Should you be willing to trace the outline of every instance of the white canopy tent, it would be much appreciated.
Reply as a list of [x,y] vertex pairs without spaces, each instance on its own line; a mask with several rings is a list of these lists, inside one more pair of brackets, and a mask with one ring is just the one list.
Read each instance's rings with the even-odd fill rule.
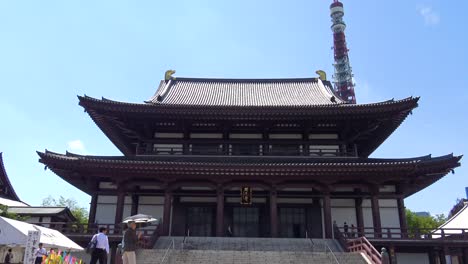
[[39,230],[41,233],[40,242],[44,244],[44,247],[49,248],[57,248],[61,250],[72,251],[83,251],[83,248],[58,231],[52,229],[39,226],[3,217],[0,217],[0,246],[17,247],[24,247],[26,243],[28,232],[29,231]]
[[10,207],[12,206],[21,207],[28,207],[28,205],[22,202],[17,201],[1,197],[0,198],[0,204],[3,205]]

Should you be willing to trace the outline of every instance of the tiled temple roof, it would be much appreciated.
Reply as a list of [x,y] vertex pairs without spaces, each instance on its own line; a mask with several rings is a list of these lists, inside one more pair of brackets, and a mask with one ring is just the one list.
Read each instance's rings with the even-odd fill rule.
[[171,182],[189,180],[199,180],[212,181],[218,179],[245,180],[270,181],[313,181],[329,183],[344,181],[373,182],[377,184],[396,183],[409,186],[404,194],[406,196],[418,191],[435,182],[460,165],[461,156],[448,155],[439,157],[426,156],[406,159],[333,158],[289,157],[243,157],[171,156],[137,156],[131,157],[115,156],[84,156],[70,153],[62,154],[47,151],[38,153],[41,162],[65,180],[88,193],[94,191],[85,183],[106,179],[103,181],[122,181],[133,179],[161,182],[167,181]]
[[450,160],[460,160],[462,156],[454,156],[453,154],[437,157],[433,157],[429,155],[411,158],[393,159],[363,158],[338,158],[294,157],[266,156],[203,156],[181,155],[153,156],[93,156],[81,155],[68,152],[61,154],[46,150],[45,152],[38,152],[39,156],[44,159],[51,159],[75,162],[106,163],[111,164],[136,164],[186,165],[218,165],[222,164],[237,165],[292,166],[381,166],[389,165],[394,166],[416,164],[431,163]]
[[156,93],[147,103],[170,105],[214,106],[301,106],[324,105],[332,105],[343,104],[346,103],[334,95],[332,91],[331,83],[327,81],[322,81],[316,78],[288,79],[209,79],[187,78],[178,78],[167,81],[162,81]]
[[95,156],[84,156],[70,153],[62,154],[47,151],[45,152],[38,152],[41,162],[52,168],[59,168],[68,169],[77,167],[86,168],[107,168],[139,170],[144,171],[150,171],[156,168],[167,169],[172,171],[198,169],[203,170],[213,168],[217,170],[234,170],[247,168],[272,171],[279,168],[283,169],[288,167],[292,170],[320,170],[318,169],[337,171],[349,169],[367,171],[387,171],[398,170],[413,171],[436,167],[440,165],[448,171],[460,165],[459,162],[461,156],[448,155],[434,158],[427,156],[405,159],[378,159],[356,158],[315,158],[303,157],[299,158],[279,157],[218,157],[208,156],[204,157],[182,156],[167,156],[163,157],[149,156],[141,156],[127,157],[119,156],[115,157]]

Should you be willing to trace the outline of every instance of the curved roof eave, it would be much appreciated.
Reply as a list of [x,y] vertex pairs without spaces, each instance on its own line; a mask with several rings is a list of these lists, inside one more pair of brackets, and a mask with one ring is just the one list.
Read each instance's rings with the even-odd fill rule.
[[3,158],[3,154],[4,153],[0,152],[0,182],[4,182],[9,188],[10,194],[11,195],[6,198],[11,198],[16,201],[21,202],[21,201],[15,191],[10,181],[4,166]]
[[[234,106],[212,105],[194,105],[172,104],[131,103],[111,100],[105,98],[97,99],[92,97],[86,96],[78,96],[79,100],[79,104],[87,110],[92,109],[97,110],[101,109],[104,110],[120,112],[159,112],[163,110],[167,111],[176,110],[206,110],[211,112],[213,110],[226,110],[226,112],[232,111],[247,110],[251,111],[256,110],[266,110],[267,114],[270,110],[289,112],[297,112],[325,114],[367,113],[372,113],[381,110],[393,110],[410,111],[418,106],[419,97],[409,97],[399,100],[389,100],[380,102],[363,104],[341,104],[319,105],[298,105],[286,106],[282,105],[270,106]],[[313,110],[313,112],[308,112],[308,110]]]

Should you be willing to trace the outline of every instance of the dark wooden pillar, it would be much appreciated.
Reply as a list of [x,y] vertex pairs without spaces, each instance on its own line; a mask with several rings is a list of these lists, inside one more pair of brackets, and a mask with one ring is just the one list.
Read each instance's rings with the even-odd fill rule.
[[120,224],[122,221],[124,209],[125,197],[125,193],[123,190],[119,190],[117,196],[117,202],[115,220],[115,224]]
[[162,229],[161,235],[163,236],[167,236],[169,235],[171,216],[172,198],[172,193],[170,190],[166,190],[165,193],[164,203],[164,207]]
[[432,249],[429,253],[428,251],[429,257],[429,263],[432,264],[437,264],[438,262],[437,263],[437,258],[439,258],[439,255],[436,249]]
[[468,248],[464,248],[463,251],[463,258],[462,256],[463,260],[463,264],[468,264]]
[[91,197],[90,209],[89,213],[88,222],[90,224],[94,224],[95,222],[97,207],[98,197],[97,193],[94,193]]
[[110,263],[115,263],[113,264],[117,263],[117,248],[115,246],[111,246],[110,249],[110,253],[108,257],[110,257]]
[[123,219],[124,206],[125,202],[125,192],[122,188],[118,188],[117,197],[116,211],[115,218],[115,229],[114,233],[119,234],[121,231],[120,225]]
[[401,229],[402,238],[406,238],[407,236],[408,231],[407,228],[406,215],[406,211],[403,198],[401,197],[402,198],[398,198],[397,201],[399,215],[400,231]]
[[139,196],[135,194],[133,194],[132,197],[131,214],[131,215],[135,215],[138,214],[138,208],[139,200]]
[[446,256],[448,249],[449,248],[445,248],[441,250],[439,254],[440,264],[447,264]]
[[364,221],[362,205],[363,199],[361,198],[357,198],[355,199],[356,217],[357,223],[358,237],[364,236]]
[[397,260],[396,256],[395,247],[394,245],[390,245],[389,248],[389,255],[390,263],[395,264],[397,264]]
[[277,198],[277,191],[275,187],[271,187],[273,188],[270,191],[270,218],[270,233],[271,237],[278,237],[278,217]]
[[221,237],[225,236],[224,235],[224,190],[222,186],[219,186],[217,190],[217,201],[216,220],[216,236]]
[[325,193],[323,199],[324,220],[325,234],[325,238],[333,238],[332,218],[331,215],[331,202],[330,195],[329,193]]
[[373,223],[375,235],[376,239],[377,238],[381,237],[381,220],[380,215],[379,200],[376,192],[373,192],[371,196],[371,201],[372,213]]

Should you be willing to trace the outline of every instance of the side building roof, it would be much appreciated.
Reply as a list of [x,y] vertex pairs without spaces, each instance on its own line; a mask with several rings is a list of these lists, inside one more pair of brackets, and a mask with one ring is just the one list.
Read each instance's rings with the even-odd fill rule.
[[28,207],[9,207],[8,210],[9,212],[14,213],[19,215],[30,216],[61,216],[71,221],[76,221],[76,219],[73,215],[68,207],[42,207],[44,206],[37,207],[32,206]]

